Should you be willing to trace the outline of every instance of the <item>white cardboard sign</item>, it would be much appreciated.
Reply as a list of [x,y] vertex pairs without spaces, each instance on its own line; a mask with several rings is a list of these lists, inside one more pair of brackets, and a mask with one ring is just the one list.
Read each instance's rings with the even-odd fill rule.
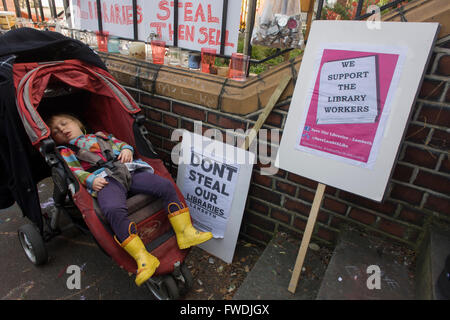
[[378,201],[382,200],[413,105],[439,28],[437,23],[380,22],[380,28],[369,28],[367,21],[314,21],[311,30],[300,69],[276,161],[277,167],[325,184]]
[[241,165],[233,163],[228,163],[226,158],[215,156],[205,152],[201,149],[192,147],[190,153],[190,162],[185,170],[183,190],[184,196],[193,218],[194,226],[203,231],[208,231],[213,233],[214,238],[223,238],[225,233],[235,189]]
[[177,184],[185,199],[189,208],[194,226],[199,230],[212,232],[214,238],[198,246],[228,263],[232,262],[247,197],[255,157],[253,153],[184,130],[183,135],[180,160],[178,165]]

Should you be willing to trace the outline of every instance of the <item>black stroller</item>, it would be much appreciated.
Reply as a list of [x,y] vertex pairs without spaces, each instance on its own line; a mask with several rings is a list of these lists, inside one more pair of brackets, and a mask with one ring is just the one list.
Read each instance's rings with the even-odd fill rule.
[[[58,225],[60,215],[67,214],[74,223],[88,229],[101,249],[129,273],[137,273],[136,262],[114,241],[112,231],[97,204],[68,168],[56,149],[48,128],[42,119],[45,115],[59,111],[75,114],[95,132],[100,130],[108,132],[133,146],[138,157],[150,164],[157,174],[171,180],[176,189],[180,201],[186,206],[183,196],[146,136],[145,118],[140,112],[140,108],[127,91],[115,81],[95,52],[82,43],[54,32],[24,28],[11,31],[0,37],[0,61],[1,167],[0,204],[3,209],[17,201],[23,213],[33,223],[21,227],[18,232],[22,246],[29,260],[36,265],[44,264],[48,259],[45,243],[60,233]],[[131,195],[127,202],[130,220],[136,222],[140,236],[148,251],[158,258],[161,264],[154,275],[145,284],[158,299],[176,299],[190,288],[193,282],[192,274],[183,262],[190,249],[180,250],[167,217],[167,213],[160,200],[146,195]],[[42,215],[36,186],[37,182],[48,176],[52,177],[54,188],[53,196],[57,211],[50,217]]]

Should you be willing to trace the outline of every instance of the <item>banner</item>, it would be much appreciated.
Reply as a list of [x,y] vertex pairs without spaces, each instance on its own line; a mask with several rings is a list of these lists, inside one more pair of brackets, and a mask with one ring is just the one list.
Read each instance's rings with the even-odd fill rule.
[[354,51],[351,47],[345,50],[334,48],[330,45],[320,50],[316,64],[317,72],[310,90],[310,94],[307,101],[308,107],[300,128],[296,145],[296,149],[339,160],[350,164],[368,168],[372,166],[376,157],[380,139],[390,110],[389,92],[395,92],[397,87],[400,62],[405,56],[404,49],[393,47],[378,51],[360,46]]
[[[179,0],[178,9],[178,47],[200,51],[202,47],[215,48],[219,53],[220,49],[222,20],[223,1],[211,0]],[[169,45],[173,45],[174,25],[174,2],[167,0],[149,1],[137,0],[137,19],[139,40],[146,41],[151,33],[157,34]],[[133,9],[131,0],[102,0],[102,20],[103,30],[120,37],[133,39]],[[98,31],[97,0],[71,0],[70,4],[73,29]],[[237,51],[240,18],[241,0],[228,0],[227,21],[225,35],[225,54],[229,55]]]

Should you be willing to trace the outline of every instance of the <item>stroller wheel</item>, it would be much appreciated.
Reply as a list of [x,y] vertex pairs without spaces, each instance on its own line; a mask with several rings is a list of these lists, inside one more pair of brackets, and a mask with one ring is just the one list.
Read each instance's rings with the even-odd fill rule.
[[48,256],[46,248],[43,240],[40,234],[33,225],[27,224],[20,227],[18,231],[18,236],[23,249],[27,257],[33,264],[37,265],[41,265],[47,262]]
[[161,300],[177,300],[180,296],[179,290],[175,281],[171,275],[165,275],[158,277],[153,277],[146,281],[145,284],[149,290],[155,297],[156,299]]

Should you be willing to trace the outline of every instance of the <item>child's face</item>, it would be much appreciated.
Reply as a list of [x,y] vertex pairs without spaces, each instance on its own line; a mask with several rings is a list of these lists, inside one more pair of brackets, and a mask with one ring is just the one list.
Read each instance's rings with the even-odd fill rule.
[[54,141],[59,145],[66,144],[71,140],[78,137],[83,134],[82,130],[77,122],[70,118],[62,116],[54,116],[51,122],[49,127],[51,131],[51,135]]

